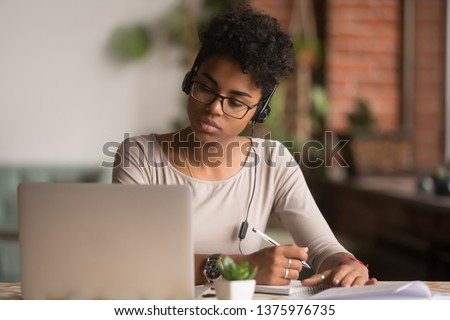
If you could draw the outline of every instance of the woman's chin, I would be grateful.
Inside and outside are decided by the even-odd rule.
[[[203,130],[202,128],[198,128],[191,126],[186,129],[192,134],[195,139],[196,140],[202,142],[216,142],[221,140],[217,135],[217,134]]]
[[[192,125],[186,129],[189,133],[193,135],[194,139],[202,143],[223,143],[231,141],[234,141],[236,137],[234,136],[225,136],[221,130],[213,130],[213,132],[211,132],[207,130],[203,130],[203,126],[197,127]]]
[[[199,141],[203,143],[220,142],[220,139],[208,133],[196,131],[193,131],[195,139],[195,140]]]

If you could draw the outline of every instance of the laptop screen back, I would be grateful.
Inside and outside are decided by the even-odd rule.
[[[187,186],[149,186],[110,184],[25,183],[20,185],[18,190],[22,296],[25,299],[194,299],[194,258],[191,219],[191,194]]]

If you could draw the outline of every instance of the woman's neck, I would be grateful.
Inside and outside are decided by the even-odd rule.
[[[219,141],[203,141],[196,139],[195,134],[189,127],[177,133],[179,137],[174,137],[177,146],[184,149],[183,151],[187,156],[191,163],[195,163],[199,166],[217,166],[218,163],[229,163],[237,158],[241,159],[241,158],[245,159],[248,152],[246,144],[250,145],[250,139],[236,136],[230,139]]]
[[[188,173],[191,177],[203,180],[220,180],[228,178],[237,173],[246,161],[251,145],[250,139],[237,136],[225,141],[201,141],[195,138],[195,134],[189,127],[176,133],[172,136],[173,146],[173,151],[172,155],[179,159],[172,161],[181,164],[177,167],[184,165],[186,170],[179,170]]]

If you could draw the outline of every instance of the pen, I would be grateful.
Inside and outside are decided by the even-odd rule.
[[[256,233],[259,237],[268,242],[274,246],[279,246],[280,244],[270,237],[264,233],[259,230],[255,228],[253,228],[252,231]],[[307,268],[310,269],[312,268],[305,262],[301,260],[302,265]]]

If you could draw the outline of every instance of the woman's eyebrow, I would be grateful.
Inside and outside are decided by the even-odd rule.
[[[244,96],[247,97],[252,98],[252,97],[249,93],[237,90],[231,90],[230,93],[234,95]],[[209,74],[205,72],[202,72],[202,76],[203,74],[209,80],[216,86],[218,86],[218,84],[216,80]]]

